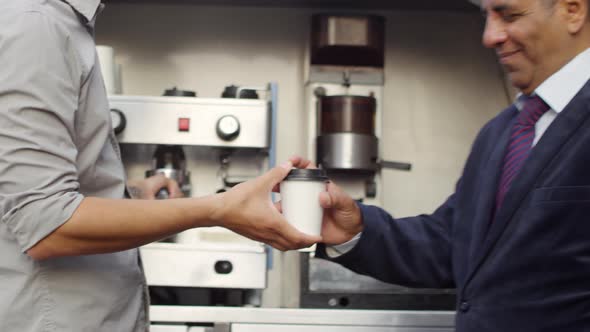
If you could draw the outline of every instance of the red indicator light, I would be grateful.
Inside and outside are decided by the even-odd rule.
[[[190,118],[179,118],[178,121],[178,131],[183,132],[188,132],[190,129]]]

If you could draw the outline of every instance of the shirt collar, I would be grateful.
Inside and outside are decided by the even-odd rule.
[[[77,12],[81,15],[89,22],[93,21],[101,4],[99,0],[62,0],[67,3]]]
[[[590,71],[587,69],[590,68],[590,47],[579,54],[563,67],[542,83],[535,91],[555,112],[560,113],[581,89],[590,78]]]

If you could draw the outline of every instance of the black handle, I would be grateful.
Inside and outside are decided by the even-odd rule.
[[[117,109],[111,109],[110,112],[112,112],[118,115],[120,120],[120,121],[117,126],[113,128],[115,134],[117,135],[119,134],[125,129],[126,125],[126,118],[122,111],[121,111]]]

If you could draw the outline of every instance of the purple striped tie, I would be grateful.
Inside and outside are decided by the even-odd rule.
[[[512,182],[518,173],[528,156],[535,136],[535,124],[540,117],[551,108],[537,95],[531,96],[527,96],[523,95],[520,100],[523,104],[522,110],[519,112],[517,121],[512,128],[507,150],[504,158],[502,172],[496,196],[496,200],[495,211],[499,209]]]

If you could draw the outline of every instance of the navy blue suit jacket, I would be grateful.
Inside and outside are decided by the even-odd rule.
[[[335,260],[353,270],[392,283],[420,287],[457,287],[457,307],[456,332],[475,332],[590,331],[590,83],[587,83],[550,126],[533,149],[520,172],[514,180],[501,208],[492,217],[496,191],[510,129],[518,114],[515,106],[509,107],[483,127],[475,141],[455,191],[433,214],[407,218],[395,219],[382,209],[361,205],[365,227],[359,242],[351,251]],[[325,251],[319,246],[318,255],[325,257]]]

